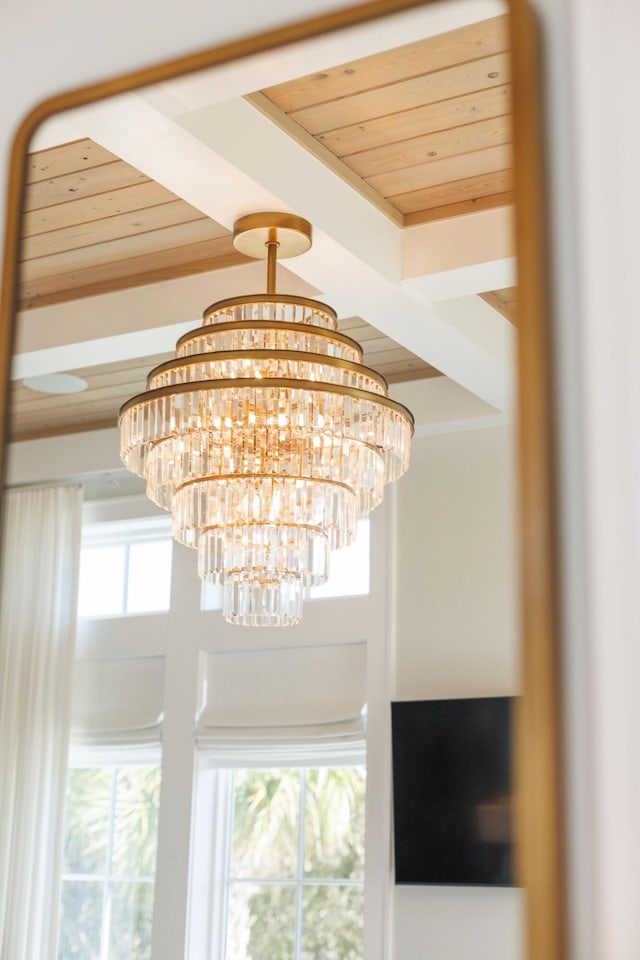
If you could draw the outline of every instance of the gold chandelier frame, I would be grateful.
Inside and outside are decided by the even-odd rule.
[[[211,392],[225,388],[239,388],[270,389],[275,388],[305,390],[311,390],[315,393],[333,393],[359,400],[374,402],[403,415],[410,422],[412,436],[415,422],[413,416],[407,407],[393,399],[352,387],[309,380],[282,378],[240,378],[221,381],[201,380],[160,387],[137,395],[124,403],[119,412],[119,420],[132,407],[145,402],[173,395],[192,392]]]
[[[341,332],[314,328],[305,323],[261,319],[251,321],[251,329],[260,330],[273,329],[284,332],[312,333],[314,336],[345,345],[357,351],[362,360],[362,347],[356,340]],[[247,321],[225,321],[225,322],[201,326],[182,335],[176,343],[177,351],[186,343],[218,333],[247,329]]]
[[[301,363],[316,363],[368,376],[384,389],[388,389],[388,383],[385,377],[371,368],[342,358],[321,354],[287,350],[251,349],[251,359],[278,360],[288,360]],[[170,360],[162,363],[151,370],[147,378],[148,387],[155,377],[163,373],[187,367],[236,360],[247,360],[248,350],[234,350],[232,351],[219,351],[196,357],[192,356]],[[262,383],[267,386],[275,382],[275,378],[263,378]],[[211,383],[211,380],[197,381],[185,381],[192,385],[197,382]],[[244,382],[244,378],[237,379]]]

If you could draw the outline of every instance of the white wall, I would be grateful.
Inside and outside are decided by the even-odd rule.
[[[518,627],[514,487],[515,481],[513,428],[504,427],[437,434],[414,440],[411,468],[396,486],[397,509],[396,664],[395,693],[398,700],[514,694],[518,688]]]
[[[411,469],[396,487],[395,679],[394,699],[401,700],[510,695],[518,694],[518,655],[519,643],[514,498],[515,473],[513,429],[505,427],[431,435],[414,441]],[[516,960],[524,956],[522,891],[516,888],[397,886],[392,893],[392,954],[395,960],[463,960]]]

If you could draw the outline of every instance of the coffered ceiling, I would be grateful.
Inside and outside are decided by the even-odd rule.
[[[507,28],[499,0],[467,0],[443,10],[435,4],[390,21],[282,50],[277,57],[258,57],[69,112],[42,129],[28,158],[21,262],[18,342],[12,397],[13,437],[22,439],[112,425],[122,402],[143,388],[149,369],[168,357],[178,336],[196,325],[203,308],[213,300],[264,289],[263,268],[234,251],[231,235],[234,218],[257,209],[292,210],[314,223],[313,251],[278,268],[278,289],[324,299],[337,307],[341,329],[362,342],[365,362],[385,375],[401,400],[406,381],[451,382],[447,395],[476,396],[479,410],[508,412],[512,406],[515,299],[511,230],[511,116]],[[74,373],[88,382],[86,392],[56,398],[24,387],[21,378],[52,372]]]

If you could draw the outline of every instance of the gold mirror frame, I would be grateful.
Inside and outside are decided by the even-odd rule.
[[[518,444],[520,539],[520,586],[522,613],[522,699],[517,721],[516,762],[520,880],[526,889],[527,951],[528,960],[562,960],[566,955],[566,887],[563,820],[560,649],[558,622],[559,597],[556,535],[552,385],[550,354],[550,315],[547,292],[545,192],[541,146],[542,120],[537,20],[528,0],[509,0],[513,77],[515,197],[519,311],[518,388]],[[431,0],[375,0],[233,42],[47,99],[27,114],[15,137],[10,160],[0,315],[0,468],[4,477],[8,416],[8,391],[16,309],[20,233],[28,145],[39,124],[56,113],[162,81],[424,5]]]

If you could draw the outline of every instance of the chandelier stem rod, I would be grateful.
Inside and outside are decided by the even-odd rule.
[[[277,253],[279,245],[277,238],[277,230],[272,228],[269,232],[269,238],[266,243],[267,249],[267,294],[275,294],[276,290],[276,273]]]

